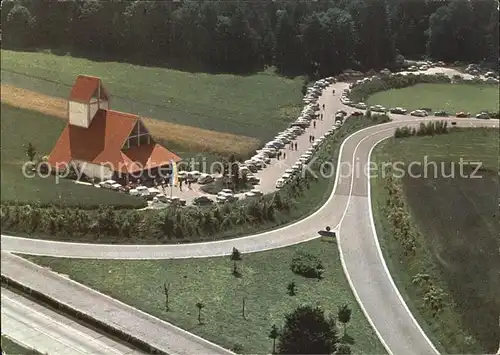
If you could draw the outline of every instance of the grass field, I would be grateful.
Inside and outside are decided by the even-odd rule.
[[[19,109],[2,103],[1,130],[1,201],[34,202],[73,205],[96,205],[100,204],[113,205],[127,205],[139,207],[144,204],[143,200],[135,197],[106,190],[76,184],[72,181],[63,179],[57,185],[54,177],[44,178],[27,178],[23,176],[22,167],[27,160],[23,144],[32,143],[36,149],[39,157],[49,154],[65,125],[63,121],[36,112]]]
[[[444,174],[451,174],[451,162],[467,161],[482,162],[485,170],[480,172],[481,179],[463,178],[445,178],[440,174],[435,177],[433,168],[429,168],[428,178],[412,178],[407,176],[403,180],[405,194],[414,225],[420,233],[417,237],[417,258],[410,259],[403,256],[403,248],[390,231],[386,209],[387,192],[383,178],[372,178],[372,203],[377,232],[388,266],[399,289],[412,311],[433,341],[445,353],[493,353],[497,350],[500,333],[498,318],[500,311],[500,299],[498,295],[500,288],[500,275],[498,208],[499,187],[498,168],[498,152],[499,138],[497,129],[467,129],[440,136],[390,140],[383,143],[374,150],[373,160],[379,163],[386,161],[423,162],[423,157],[427,156],[429,162],[445,162]],[[412,282],[413,276],[421,272],[428,273],[446,293],[446,305],[442,313],[434,318],[424,306],[421,292]],[[465,176],[473,172],[465,167]],[[458,165],[455,174],[460,174]],[[414,173],[418,173],[419,169],[413,169]]]
[[[395,107],[402,107],[408,110],[413,110],[423,108],[431,108],[433,111],[444,110],[450,114],[454,114],[461,111],[468,112],[475,114],[485,110],[489,112],[498,112],[499,102],[499,91],[498,86],[490,85],[486,84],[482,85],[460,84],[418,84],[410,87],[399,89],[393,89],[376,93],[367,98],[366,102],[369,106],[379,104],[388,108]]]
[[[86,74],[100,77],[111,95],[112,107],[118,110],[134,113],[172,123],[256,138],[261,141],[267,141],[279,130],[283,128],[300,113],[302,96],[301,91],[302,82],[300,78],[293,80],[280,77],[270,72],[264,72],[249,76],[217,75],[199,73],[195,74],[161,68],[146,67],[114,62],[94,62],[89,60],[36,52],[18,52],[2,50],[2,83],[42,93],[46,95],[67,98],[70,87],[78,74]],[[198,140],[204,137],[191,137]],[[60,84],[49,82],[42,79],[53,81]]]
[[[175,152],[184,159],[196,152],[203,153],[205,157],[209,153],[216,153],[225,155],[230,154],[245,156],[259,147],[260,143],[257,139],[253,138],[226,133],[207,130],[189,126],[176,124],[150,118],[143,116],[143,120],[153,136],[171,150]],[[36,92],[8,85],[1,85],[2,97],[2,102],[12,106],[37,112],[66,120],[68,119],[67,110],[67,103],[66,99],[46,95]]]
[[[17,343],[6,336],[2,335],[1,338],[2,354],[9,355],[42,355],[41,353],[35,350],[26,348]]]
[[[244,255],[238,267],[243,277],[237,278],[232,275],[232,262],[226,257],[203,259],[148,261],[77,260],[42,257],[28,257],[34,262],[51,267],[54,271],[61,272],[78,281],[149,313],[171,322],[228,348],[232,348],[237,344],[242,345],[244,353],[270,354],[272,342],[267,336],[273,323],[282,326],[285,314],[301,304],[319,305],[330,314],[335,315],[339,305],[346,303],[353,309],[352,320],[347,329],[347,333],[353,340],[353,353],[380,354],[385,352],[355,300],[341,267],[336,242],[331,239],[324,238],[277,250]],[[297,250],[310,252],[319,256],[325,266],[325,278],[319,281],[295,275],[290,269],[291,260]],[[165,298],[163,288],[165,282],[170,283],[170,312],[165,310]],[[198,324],[196,303],[200,301],[206,305],[203,311],[203,325]],[[287,284],[292,281],[296,283],[298,293],[294,296],[287,295]],[[246,298],[246,320],[242,316],[242,297]]]

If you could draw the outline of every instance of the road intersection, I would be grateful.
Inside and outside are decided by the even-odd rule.
[[[283,247],[303,242],[319,237],[318,230],[330,225],[337,233],[338,244],[345,273],[362,309],[389,353],[394,354],[436,354],[437,350],[419,326],[403,300],[388,271],[379,246],[371,211],[370,192],[370,180],[366,172],[364,164],[356,165],[355,161],[369,163],[372,150],[377,143],[393,135],[395,129],[402,126],[443,119],[435,117],[420,118],[392,115],[393,121],[389,123],[366,128],[351,135],[342,144],[337,165],[337,170],[342,165],[351,165],[352,174],[341,174],[337,171],[334,189],[326,203],[311,215],[293,224],[267,232],[240,238],[212,242],[170,245],[112,245],[71,243],[21,238],[2,235],[2,252],[63,257],[101,259],[170,259],[193,258],[228,255],[234,246],[244,254]],[[320,102],[325,104],[326,115],[330,115],[341,109],[351,113],[353,109],[342,104],[337,96],[331,94],[332,88],[341,93],[346,83],[337,83],[327,89]],[[485,120],[446,118],[456,122],[458,126],[466,127],[475,126],[498,127],[498,120]],[[10,259],[11,271],[18,261]],[[4,262],[2,257],[2,274],[4,274]],[[195,348],[199,350],[199,339]],[[208,349],[214,353],[211,345]],[[189,347],[189,340],[184,343]]]

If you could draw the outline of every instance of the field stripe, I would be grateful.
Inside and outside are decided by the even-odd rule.
[[[190,126],[177,124],[150,118],[144,117],[144,121],[154,137],[160,140],[165,140],[168,148],[168,141],[191,151],[219,153],[220,154],[235,154],[246,155],[258,148],[260,144],[259,140],[255,138],[227,133],[208,130]],[[67,119],[67,102],[65,99],[49,96],[32,91],[5,84],[1,84],[1,90],[2,94],[1,99],[2,103],[24,109],[35,111],[62,119]]]

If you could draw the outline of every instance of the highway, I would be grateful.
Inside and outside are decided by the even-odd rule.
[[[28,299],[6,289],[2,287],[1,294],[1,324],[2,334],[6,334],[9,338],[26,347],[35,349],[44,354],[65,355],[133,355],[142,353],[106,337]]]
[[[407,125],[413,125],[441,118],[432,117],[420,118],[392,115],[393,122],[372,127],[359,131],[348,137],[342,144],[337,167],[349,164],[355,168],[348,174],[337,172],[334,189],[327,202],[313,214],[291,225],[275,230],[241,238],[213,242],[170,245],[113,245],[70,243],[28,239],[2,235],[2,250],[15,253],[77,258],[108,259],[175,259],[229,255],[235,246],[244,254],[283,247],[307,241],[319,237],[317,231],[328,225],[337,231],[338,244],[344,270],[354,292],[365,314],[390,354],[436,354],[437,350],[420,327],[407,307],[394,283],[385,263],[379,246],[371,212],[370,191],[370,182],[364,169],[364,164],[368,163],[373,147],[382,140],[392,136],[395,128]],[[326,116],[335,113],[339,108],[352,113],[352,108],[343,105],[337,96],[330,95],[333,87],[337,93],[345,87],[345,83],[338,83],[327,89],[320,102],[326,105]],[[498,128],[498,120],[484,120],[449,118],[462,127],[483,126]],[[26,262],[13,259],[9,262],[11,273],[16,264]],[[29,271],[16,276],[29,278]],[[4,257],[2,257],[2,275],[4,272]],[[108,304],[112,301],[101,299]],[[63,288],[62,280],[58,287]],[[361,165],[352,164],[361,161]],[[69,293],[71,287],[67,284]],[[97,296],[95,302],[100,302]]]

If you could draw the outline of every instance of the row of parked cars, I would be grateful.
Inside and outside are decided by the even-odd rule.
[[[317,118],[317,111],[319,111],[319,105],[317,101],[325,89],[337,80],[333,76],[316,81],[313,85],[308,88],[303,100],[305,106],[297,120],[293,123],[290,126],[285,132],[293,132],[298,135],[305,133],[305,128],[309,127],[312,120]],[[308,150],[298,158],[298,159],[290,168],[286,169],[284,173],[276,182],[276,188],[281,189],[298,174],[302,171],[304,166],[309,163],[317,149],[326,137],[333,133],[336,127],[334,127],[324,135],[316,139]]]
[[[498,79],[498,75],[495,72],[491,71],[484,71],[479,64],[469,64],[465,70],[465,73],[476,76],[480,76],[481,75],[485,77],[485,78],[489,78]]]
[[[309,163],[316,152],[325,139],[326,138],[333,134],[338,127],[339,126],[335,125],[328,131],[322,136],[314,140],[314,141],[309,149],[299,157],[295,164],[290,167],[290,168],[285,170],[284,174],[277,180],[275,185],[277,189],[281,189],[296,176],[302,172],[305,166]]]

